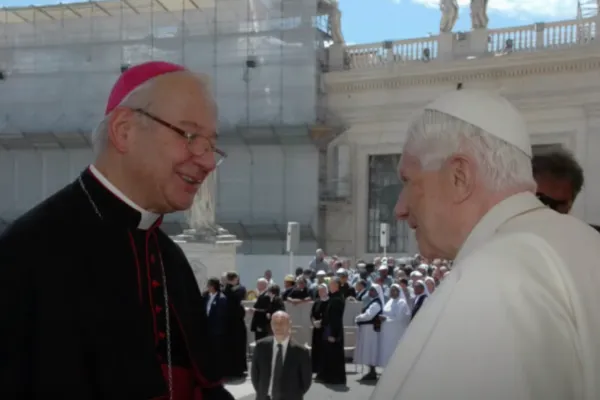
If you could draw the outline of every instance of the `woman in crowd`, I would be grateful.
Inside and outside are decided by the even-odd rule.
[[[266,312],[266,318],[270,321],[271,317],[275,312],[280,311],[285,311],[285,306],[283,301],[280,295],[280,289],[278,285],[273,285],[268,288],[267,293],[271,300]],[[271,326],[269,322],[268,328],[270,336],[272,335]]]
[[[429,276],[425,278],[426,291],[428,295],[429,295],[433,294],[436,288],[435,279]]]
[[[379,284],[373,283],[369,290],[370,303],[362,309],[361,313],[355,317],[355,321],[358,326],[358,333],[357,342],[354,354],[354,362],[357,364],[367,365],[370,371],[360,379],[364,381],[377,379],[376,367],[383,366],[380,357],[381,330],[382,320],[381,316],[385,302],[382,288]]]
[[[311,314],[311,322],[313,327],[312,332],[311,351],[312,367],[313,373],[317,373],[320,369],[323,352],[323,335],[324,331],[322,323],[324,315],[329,299],[328,292],[328,288],[326,284],[320,284],[318,287],[318,296],[312,305]]]
[[[379,357],[382,367],[385,367],[396,349],[397,345],[404,333],[410,322],[411,316],[411,310],[407,303],[401,296],[401,287],[397,284],[393,284],[390,289],[390,300],[388,300],[383,308],[382,316],[385,318],[381,328],[380,349],[380,353]]]

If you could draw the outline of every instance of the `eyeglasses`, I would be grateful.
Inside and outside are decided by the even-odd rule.
[[[132,109],[136,112],[171,130],[187,140],[187,146],[189,151],[196,156],[202,156],[209,152],[213,153],[215,161],[215,165],[218,166],[224,161],[227,156],[227,153],[219,149],[212,144],[207,137],[196,133],[188,132],[142,109]]]

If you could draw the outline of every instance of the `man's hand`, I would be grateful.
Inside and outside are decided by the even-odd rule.
[[[321,322],[320,320],[316,320],[314,321],[313,322],[313,326],[318,329],[321,328]]]
[[[334,343],[336,341],[335,338],[330,336],[329,338],[328,336],[328,340],[330,343]]]

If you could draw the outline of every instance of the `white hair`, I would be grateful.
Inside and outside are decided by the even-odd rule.
[[[153,87],[156,83],[157,79],[165,75],[160,75],[150,79],[134,89],[118,104],[118,107],[125,106],[131,108],[147,109],[151,103],[151,95]],[[108,140],[109,123],[112,113],[112,111],[104,117],[93,131],[91,137],[92,147],[96,157],[105,150]],[[206,75],[187,72],[195,77],[202,86],[206,93],[209,100],[214,103],[208,77]],[[188,71],[179,71],[183,73]]]
[[[145,108],[149,106],[150,102],[150,93],[156,81],[155,78],[147,81],[130,92],[119,104],[119,106],[125,106],[133,108]],[[104,116],[104,117],[93,132],[91,137],[92,147],[95,155],[98,156],[101,152],[105,150],[108,140],[109,122],[113,112],[112,110],[111,112]]]
[[[474,158],[478,165],[482,179],[491,190],[498,191],[524,186],[536,187],[532,172],[531,158],[518,148],[496,137],[476,126],[452,116],[435,110],[425,110],[420,117],[413,122],[408,131],[408,136],[404,149],[405,153],[417,157],[423,169],[428,170],[438,170],[451,155],[459,153],[468,154]]]

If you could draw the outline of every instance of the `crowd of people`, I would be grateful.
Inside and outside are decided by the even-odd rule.
[[[336,256],[326,257],[320,248],[314,259],[307,268],[297,268],[295,275],[287,275],[280,286],[273,280],[271,270],[266,270],[263,277],[257,280],[256,289],[247,290],[236,272],[225,273],[221,278],[210,278],[203,296],[211,339],[216,346],[227,346],[228,359],[222,363],[223,375],[232,380],[244,378],[247,374],[248,343],[252,341],[257,342],[272,335],[271,317],[280,311],[284,311],[294,304],[312,302],[311,315],[312,333],[310,342],[312,370],[317,381],[330,384],[346,384],[346,355],[344,349],[344,310],[347,303],[360,303],[361,312],[354,318],[358,334],[353,357],[353,363],[368,366],[368,371],[361,380],[377,380],[376,367],[385,367],[403,333],[426,300],[450,272],[452,264],[444,259],[428,260],[420,256],[398,258],[388,257],[377,257],[371,262],[359,261],[353,264],[348,260]],[[247,337],[246,317],[249,312],[251,316],[249,330],[254,337],[249,341]],[[245,307],[243,301],[250,299],[255,300],[251,307]]]
[[[272,334],[271,317],[279,311],[286,311],[286,306],[306,302],[312,302],[311,316],[312,332],[310,345],[312,368],[316,380],[330,384],[346,384],[344,341],[344,310],[347,303],[360,303],[361,312],[354,319],[358,332],[353,359],[354,363],[368,366],[368,373],[361,380],[377,380],[376,367],[385,367],[409,323],[427,299],[450,272],[451,264],[445,260],[428,260],[418,255],[396,259],[391,257],[377,257],[371,262],[358,261],[353,266],[350,261],[336,256],[328,257],[319,248],[314,259],[307,268],[297,268],[296,274],[286,276],[283,281],[283,289],[273,280],[271,270],[266,270],[263,277],[258,279],[255,290],[248,291],[248,297],[255,300],[253,305],[244,309],[245,313],[252,313],[250,328],[256,342]],[[223,285],[224,296],[232,300],[232,285],[237,283],[226,280]],[[235,301],[239,310],[243,309],[240,294]],[[247,293],[244,288],[240,293]]]

